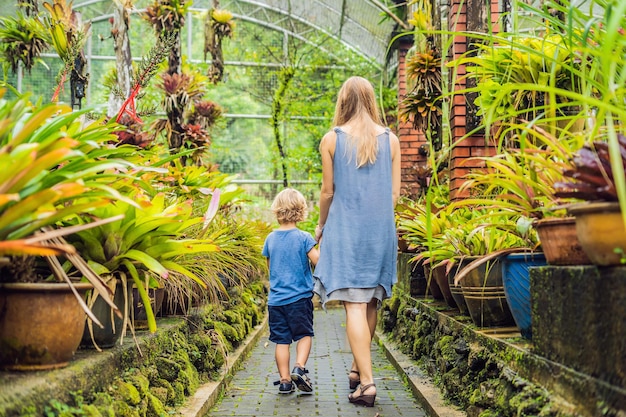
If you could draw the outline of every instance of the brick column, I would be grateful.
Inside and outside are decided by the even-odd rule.
[[[399,119],[397,134],[400,142],[401,152],[401,163],[402,195],[410,197],[416,197],[419,193],[420,187],[416,168],[427,165],[427,156],[419,155],[419,148],[428,142],[424,134],[412,128],[412,121],[402,122]],[[400,109],[402,98],[407,94],[406,61],[407,52],[413,45],[412,37],[400,38],[397,51],[398,55],[398,105]]]
[[[486,143],[484,134],[480,133],[465,137],[471,129],[467,129],[467,97],[463,95],[455,95],[450,114],[452,137],[452,143],[457,145],[452,149],[450,164],[450,196],[452,200],[462,199],[468,196],[468,191],[460,193],[459,188],[464,181],[466,175],[474,170],[484,168],[484,164],[470,158],[480,156],[495,155],[495,148],[492,143]],[[487,33],[487,14],[483,0],[451,0],[450,11],[449,29],[457,33],[467,31]],[[464,36],[455,36],[450,59],[457,59],[468,51],[468,39]],[[498,0],[491,0],[491,14],[494,31],[498,15]],[[456,79],[463,77],[466,73],[464,66],[459,66],[457,70]],[[455,89],[460,90],[466,88],[466,80],[456,81]]]

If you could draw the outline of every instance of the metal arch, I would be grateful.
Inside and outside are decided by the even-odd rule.
[[[333,54],[308,39],[307,34],[315,31],[328,37],[340,43],[364,58],[380,69],[384,67],[386,58],[386,49],[385,40],[380,36],[380,32],[373,32],[358,21],[351,17],[347,9],[347,0],[343,0],[339,4],[343,6],[339,10],[326,2],[318,0],[307,1],[312,10],[318,11],[320,16],[326,13],[328,22],[316,23],[291,11],[291,0],[287,0],[290,10],[281,7],[281,0],[269,0],[265,1],[253,0],[224,0],[222,7],[237,10],[233,15],[239,19],[279,31],[316,47],[333,56]],[[195,0],[190,10],[205,11],[212,7],[211,0]],[[102,0],[84,0],[74,6],[76,9],[85,8],[101,3],[107,4]],[[338,23],[337,28],[334,32],[323,26],[324,23],[334,24]],[[298,6],[302,6],[301,0],[296,0]],[[135,9],[131,12],[137,12],[143,8]],[[95,21],[101,20],[102,16],[93,20]],[[366,4],[371,8],[371,3],[364,2]],[[251,5],[251,9],[244,7]],[[351,27],[353,31],[347,29]]]
[[[382,41],[365,27],[347,15],[344,18],[345,21],[343,27],[348,22],[370,37],[372,43],[378,46],[379,51],[367,52],[365,48],[348,42],[343,38],[319,25],[280,7],[276,7],[263,2],[252,0],[231,0],[223,7],[227,8],[231,6],[237,7],[239,16],[244,16],[256,19],[254,22],[259,23],[264,21],[287,32],[291,35],[302,39],[302,34],[310,33],[312,29],[325,35],[339,42],[349,49],[362,56],[380,68],[384,66],[386,46],[382,45]],[[315,4],[319,7],[321,7],[340,18],[342,14],[338,10],[331,8],[326,4],[315,0]],[[298,31],[298,28],[293,24],[294,21],[303,25],[308,29]],[[256,9],[249,11],[244,10],[241,4],[257,7]],[[268,11],[283,17],[273,20]],[[289,28],[280,25],[286,21],[291,24]]]

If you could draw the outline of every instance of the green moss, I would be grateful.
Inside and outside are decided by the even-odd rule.
[[[158,332],[141,340],[141,355],[138,349],[121,349],[120,375],[101,391],[88,393],[84,401],[79,394],[72,399],[68,395],[47,406],[53,416],[118,416],[143,417],[147,415],[161,416],[175,413],[174,407],[180,406],[189,395],[196,391],[199,385],[215,375],[225,363],[226,354],[247,337],[251,330],[263,320],[265,312],[267,289],[262,283],[255,281],[245,288],[231,289],[229,300],[223,303],[209,304],[197,310],[184,321],[177,319],[160,319]],[[37,417],[42,415],[44,405],[24,403],[20,415]],[[94,376],[79,372],[77,378],[89,378]]]
[[[170,382],[176,381],[179,376],[182,368],[177,362],[169,358],[165,357],[161,357],[156,359],[156,366],[159,371],[160,377]]]
[[[83,405],[81,409],[82,413],[85,417],[103,417],[103,416],[96,406],[92,405]]]
[[[227,323],[232,325],[242,323],[243,321],[242,317],[239,311],[233,310],[228,310],[223,313]]]
[[[164,379],[160,379],[155,382],[154,389],[165,390],[165,396],[163,399],[161,395],[158,395],[162,402],[168,406],[172,406],[176,405],[176,393],[172,384],[168,381]],[[158,391],[161,393],[163,391]]]
[[[185,396],[185,386],[179,381],[175,381],[172,385],[175,394],[174,399],[174,403],[178,404],[182,404],[184,401],[186,397]]]
[[[115,416],[134,417],[140,417],[139,411],[130,406],[129,404],[123,401],[116,401],[113,406]]]
[[[127,377],[127,381],[133,384],[134,388],[135,386],[143,398],[149,391],[150,382],[148,378],[142,374],[137,371],[131,376]]]
[[[161,387],[155,387],[151,387],[150,392],[150,394],[159,399],[159,401],[163,404],[167,404],[168,402],[168,392],[167,388]]]
[[[131,383],[119,380],[116,383],[114,387],[114,397],[131,405],[136,405],[140,403],[141,399],[140,393],[135,386]]]
[[[162,402],[154,395],[148,393],[147,397],[146,417],[161,417],[167,414]]]
[[[232,350],[233,346],[233,342],[237,342],[239,338],[237,330],[231,326],[225,323],[215,322],[215,329],[219,334],[223,336],[223,341],[226,342],[226,346],[228,350]]]
[[[563,415],[556,412],[558,408],[543,389],[521,378],[516,371],[534,365],[527,351],[503,343],[499,340],[477,334],[475,326],[465,325],[472,320],[468,317],[458,316],[451,317],[442,314],[422,300],[416,300],[409,297],[397,297],[393,296],[387,303],[386,312],[390,312],[397,308],[395,317],[385,317],[384,320],[397,320],[396,324],[391,328],[389,337],[399,345],[403,352],[410,354],[431,377],[440,388],[447,400],[467,411],[468,415],[481,416],[513,416],[520,417],[531,416],[554,417]]]

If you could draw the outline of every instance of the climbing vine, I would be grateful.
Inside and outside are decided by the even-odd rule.
[[[283,186],[288,187],[289,183],[287,166],[286,164],[287,156],[282,137],[281,130],[285,115],[285,100],[289,86],[296,73],[295,68],[288,66],[282,68],[278,75],[279,84],[274,94],[272,105],[272,109],[271,120],[275,143],[279,152],[282,174]]]

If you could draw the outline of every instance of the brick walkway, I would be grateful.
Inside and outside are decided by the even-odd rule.
[[[342,308],[333,308],[326,311],[315,310],[315,334],[312,351],[307,366],[314,389],[313,395],[303,395],[297,391],[288,395],[279,395],[277,386],[272,385],[278,376],[274,359],[274,344],[268,341],[269,332],[266,330],[239,370],[234,376],[221,401],[209,411],[206,417],[238,416],[243,417],[307,417],[316,416],[335,417],[369,416],[388,417],[403,416],[420,417],[426,415],[380,348],[372,343],[372,352],[375,380],[377,387],[377,399],[374,408],[351,405],[346,397],[349,393],[347,374],[352,360],[345,332],[345,314]],[[295,356],[295,345],[292,345],[292,367]]]

